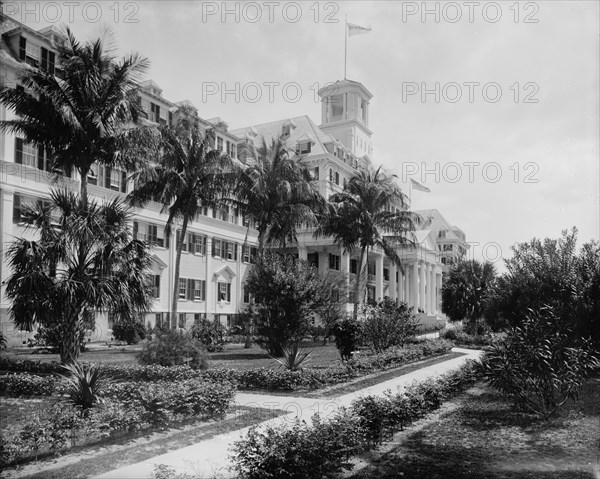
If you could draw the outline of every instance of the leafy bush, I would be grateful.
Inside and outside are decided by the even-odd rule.
[[[118,321],[114,324],[112,329],[114,338],[118,341],[123,341],[130,345],[139,343],[140,340],[144,340],[148,335],[146,327],[142,322],[133,319],[128,321]]]
[[[303,422],[297,420],[291,428],[267,426],[263,433],[255,426],[251,428],[243,440],[235,442],[232,448],[235,471],[241,479],[264,479],[271,478],[306,479],[320,477],[329,477],[333,474],[352,467],[348,461],[353,456],[361,452],[364,448],[359,424],[356,418],[343,411],[329,422],[322,422],[318,415],[314,415],[311,428]]]
[[[336,323],[333,327],[333,332],[335,339],[335,343],[336,347],[340,353],[343,362],[352,359],[352,355],[358,346],[360,342],[362,331],[360,323],[356,320],[352,318],[346,318]]]
[[[477,378],[476,368],[470,363],[458,370],[421,384],[416,384],[407,388],[407,395],[401,394],[393,396],[389,393],[384,397],[364,397],[354,401],[349,409],[342,409],[325,423],[315,414],[311,427],[298,420],[291,428],[266,426],[262,431],[254,425],[242,440],[235,442],[231,449],[235,471],[241,479],[292,478],[307,479],[315,477],[329,477],[343,470],[353,468],[349,459],[380,443],[398,427],[402,427],[408,421],[422,416],[440,404],[440,400],[462,391],[473,384]]]
[[[481,362],[481,370],[486,381],[500,391],[513,397],[517,405],[546,419],[556,412],[569,398],[576,398],[584,380],[594,368],[600,367],[597,351],[593,349],[591,342],[582,339],[577,345],[573,345],[568,333],[557,331],[556,324],[559,320],[551,307],[545,307],[537,312],[531,311],[520,327],[513,328],[504,340],[493,346],[492,350],[485,355]]]
[[[218,319],[213,321],[207,319],[203,319],[198,322],[194,323],[190,331],[190,335],[204,345],[209,352],[220,350],[222,350],[225,343],[224,339],[225,331],[224,327]]]
[[[21,360],[8,357],[4,357],[0,356],[0,371],[24,372],[37,373],[57,373],[62,371],[62,365],[58,362],[54,361],[50,362],[44,362],[35,360]]]
[[[77,409],[81,411],[82,416],[86,415],[89,410],[98,404],[101,393],[104,385],[103,375],[100,369],[95,364],[83,364],[75,362],[64,366],[67,374],[62,376],[66,381],[66,386],[65,390],[70,404]]]
[[[142,364],[149,365],[157,364],[163,366],[173,366],[187,364],[194,369],[206,369],[208,365],[206,352],[199,342],[186,333],[170,330],[165,332],[158,330],[153,338],[146,343],[143,349],[138,355],[138,359]]]
[[[224,382],[220,383],[209,382],[199,379],[190,379],[179,381],[160,381],[151,383],[137,382],[129,382],[113,384],[107,388],[106,397],[116,400],[127,408],[142,411],[142,420],[153,425],[166,425],[173,422],[177,416],[195,416],[222,417],[228,409],[235,393],[235,388],[233,384]]]
[[[402,346],[411,338],[415,337],[419,324],[417,318],[413,313],[413,309],[403,302],[397,303],[387,297],[373,305],[366,305],[361,312],[362,320],[362,330],[364,339],[371,347],[375,352],[381,352],[393,346]]]
[[[13,396],[47,396],[51,395],[55,392],[56,384],[56,378],[49,376],[44,377],[21,373],[16,374],[8,374],[0,376],[0,393]]]

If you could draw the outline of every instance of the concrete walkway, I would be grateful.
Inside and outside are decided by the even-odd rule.
[[[453,348],[453,352],[467,353],[466,355],[426,367],[358,391],[333,398],[319,399],[245,393],[238,393],[235,401],[237,405],[259,407],[275,410],[285,410],[287,414],[260,423],[260,425],[292,424],[298,418],[309,422],[314,413],[319,413],[322,418],[326,418],[334,414],[341,407],[350,405],[352,401],[360,397],[370,395],[381,395],[388,389],[394,393],[402,391],[404,387],[415,381],[421,381],[456,369],[468,359],[478,358],[481,352],[467,349]],[[249,426],[235,431],[218,435],[190,446],[155,457],[142,462],[123,467],[98,476],[97,479],[151,479],[156,465],[162,464],[170,466],[179,473],[187,473],[199,478],[230,478],[235,476],[229,469],[231,463],[229,447],[247,433]]]

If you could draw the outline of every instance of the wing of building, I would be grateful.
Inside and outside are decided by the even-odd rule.
[[[325,198],[342,190],[355,171],[371,164],[373,151],[369,126],[369,108],[372,95],[359,81],[343,80],[319,91],[322,107],[321,125],[317,124],[307,116],[289,118],[230,131],[221,118],[201,120],[205,126],[217,128],[217,147],[235,158],[245,144],[282,136],[296,155],[308,164],[318,182],[319,191]],[[243,218],[233,209],[215,211],[207,209],[189,227],[181,264],[177,326],[187,328],[200,318],[216,319],[226,326],[234,325],[238,314],[247,307],[250,300],[245,281],[257,244],[257,231],[246,227]],[[457,228],[450,227],[436,210],[420,212],[422,217],[437,219],[416,233],[418,247],[401,251],[402,269],[391,263],[381,251],[368,252],[368,293],[371,298],[389,297],[407,302],[421,312],[424,322],[436,322],[440,317],[440,291],[444,269],[443,258],[450,258],[446,245],[466,248],[464,233]],[[15,238],[28,235],[21,221],[21,207],[49,196],[51,189],[57,186],[79,191],[79,179],[50,172],[43,151],[12,134],[0,135],[0,235],[5,246]],[[152,269],[155,301],[153,310],[142,314],[140,319],[151,326],[168,322],[169,296],[173,288],[175,256],[174,241],[169,241],[164,232],[166,218],[157,202],[135,212],[132,227],[135,235],[153,245]],[[19,71],[26,64],[54,69],[57,43],[63,39],[53,27],[37,31],[4,16],[1,26],[0,68],[2,85],[12,87],[18,84]],[[323,273],[333,269],[347,274],[350,283],[357,272],[358,252],[345,252],[329,238],[314,239],[310,229],[300,232],[298,244],[293,246],[299,256],[313,263]],[[165,98],[159,85],[150,80],[140,83],[139,92],[147,121],[157,124],[170,124],[173,112],[182,104],[194,107],[188,100],[172,101]],[[132,188],[127,179],[127,172],[95,165],[89,176],[89,194],[99,199],[125,196]],[[32,333],[15,330],[8,313],[9,305],[3,293],[0,302],[0,326],[11,344],[22,344]],[[93,311],[94,324],[91,340],[106,340],[111,337],[112,315],[110,311]],[[0,278],[3,282],[10,273],[2,247],[0,266]],[[0,105],[0,120],[11,119],[12,112]]]

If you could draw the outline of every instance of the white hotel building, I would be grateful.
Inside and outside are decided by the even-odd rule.
[[[369,124],[369,105],[372,95],[362,84],[347,79],[336,83],[335,92],[321,90],[322,118],[319,127],[307,116],[285,119],[232,131],[219,119],[201,120],[207,128],[217,125],[217,147],[236,157],[242,144],[283,135],[289,147],[305,160],[318,178],[319,192],[326,197],[341,190],[356,169],[371,163],[372,148]],[[207,210],[189,225],[185,250],[182,255],[179,285],[178,326],[188,328],[199,318],[217,319],[227,326],[234,325],[237,314],[245,309],[250,300],[245,282],[257,241],[257,232],[244,226],[243,219],[233,210]],[[13,135],[0,134],[0,236],[4,245],[0,251],[0,280],[4,282],[10,274],[5,255],[6,248],[14,238],[30,235],[20,222],[20,207],[41,198],[48,198],[52,187],[64,187],[79,191],[79,178],[60,176],[55,184],[42,150]],[[404,301],[422,312],[422,322],[431,323],[440,320],[440,294],[442,270],[436,235],[431,229],[416,231],[417,248],[400,251],[403,261],[403,270],[388,261],[380,251],[370,251],[368,259],[368,295],[374,298],[388,297]],[[173,288],[175,253],[173,235],[169,242],[164,234],[166,215],[160,213],[161,205],[152,202],[143,209],[136,210],[132,227],[135,235],[153,244],[154,309],[142,315],[145,323],[152,326],[167,320]],[[0,83],[11,88],[17,85],[19,70],[28,64],[54,68],[56,45],[62,38],[52,27],[38,31],[3,16],[0,33]],[[345,252],[328,238],[314,239],[311,231],[300,232],[297,251],[300,257],[312,262],[323,273],[330,269],[347,273],[349,282],[355,277],[359,252]],[[126,172],[99,166],[89,176],[88,194],[98,199],[124,197],[131,189]],[[140,96],[149,121],[159,124],[170,124],[172,113],[177,106],[190,101],[172,102],[164,98],[160,87],[150,80],[140,84]],[[2,287],[0,301],[0,328],[10,344],[19,345],[34,334],[15,330],[8,312],[9,304]],[[112,317],[110,311],[94,311],[95,330],[91,334],[92,340],[108,340],[111,335]],[[0,120],[10,119],[12,113],[0,105]]]

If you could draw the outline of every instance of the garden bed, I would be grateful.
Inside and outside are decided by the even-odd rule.
[[[457,407],[436,417],[418,432],[408,431],[397,434],[391,447],[383,454],[376,454],[364,470],[352,476],[357,479],[380,479],[403,477],[407,479],[446,479],[450,470],[455,479],[563,479],[600,477],[600,377],[596,376],[587,383],[578,401],[569,401],[563,408],[558,416],[546,421],[529,414],[515,412],[510,402],[495,391],[481,386],[472,388],[457,400]]]

